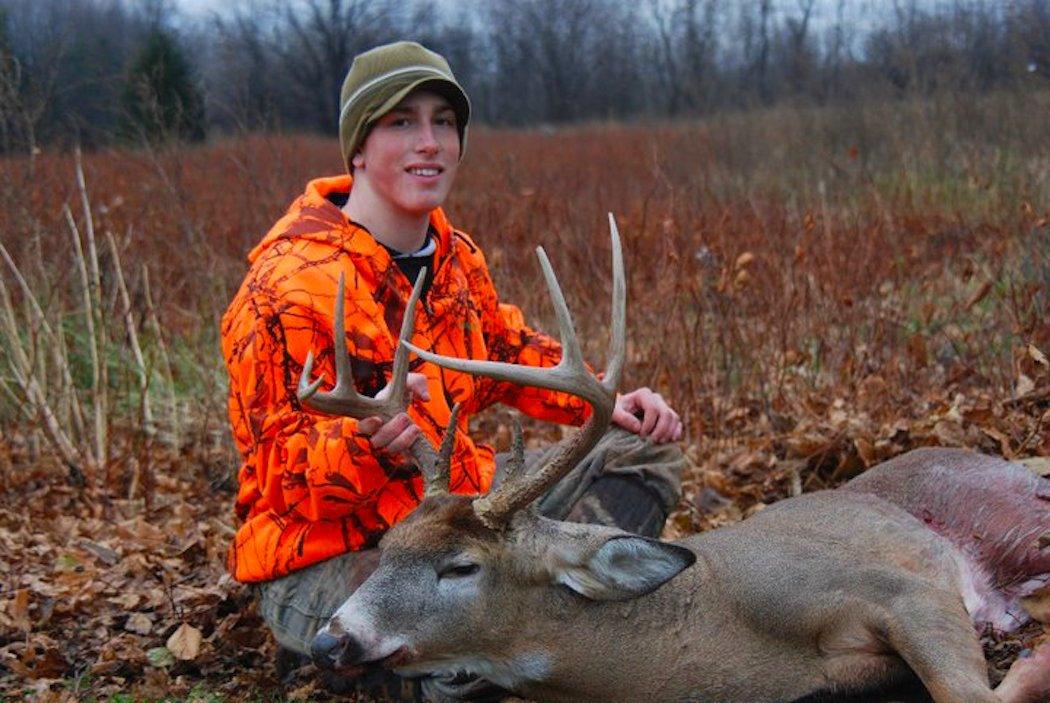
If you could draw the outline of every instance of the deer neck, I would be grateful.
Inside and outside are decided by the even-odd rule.
[[[627,601],[605,602],[590,601],[562,587],[551,591],[522,606],[522,637],[515,645],[518,674],[532,673],[521,663],[533,664],[532,671],[540,676],[523,676],[513,688],[539,701],[619,701],[641,681],[651,681],[653,700],[675,700],[675,692],[658,690],[661,682],[683,678],[668,675],[668,667],[695,666],[697,658],[717,660],[725,646],[720,634],[728,615],[717,594],[708,562],[704,558],[653,593]],[[691,654],[688,662],[675,663],[687,649]],[[709,657],[701,650],[710,649]]]

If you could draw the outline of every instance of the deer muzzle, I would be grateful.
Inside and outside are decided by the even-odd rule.
[[[334,634],[326,630],[322,630],[316,634],[311,644],[311,655],[315,665],[322,669],[333,670],[345,670],[359,664],[363,657],[363,650],[359,643],[351,636],[344,633]]]

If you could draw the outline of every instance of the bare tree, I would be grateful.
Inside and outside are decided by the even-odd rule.
[[[273,38],[272,23],[266,9],[252,0],[238,6],[227,16],[214,18],[212,29],[214,35],[211,44],[212,57],[204,66],[204,80],[207,87],[208,112],[220,120],[242,130],[272,127],[278,124],[280,94],[284,92],[277,74],[279,57],[272,49]]]
[[[652,0],[650,5],[656,31],[659,78],[667,94],[667,110],[672,115],[704,105],[715,68],[717,43],[715,37],[715,29],[718,5],[715,0],[681,0],[671,3],[660,0]]]
[[[0,67],[2,139],[10,145],[16,130],[41,143],[73,139],[101,142],[111,137],[119,120],[120,89],[132,60],[153,28],[178,29],[178,38],[203,78],[209,123],[222,129],[301,128],[333,133],[341,84],[354,55],[381,42],[412,38],[444,54],[474,99],[475,116],[484,121],[525,124],[593,119],[695,114],[731,107],[772,104],[783,98],[802,101],[863,99],[863,95],[926,95],[940,91],[989,91],[1011,86],[1038,87],[1050,74],[1050,0],[953,0],[934,4],[923,0],[895,0],[886,7],[832,0],[650,0],[641,4],[627,0],[389,0],[236,0],[209,20],[177,23],[173,0],[34,0],[0,0],[8,32]],[[832,8],[833,22],[816,21],[822,7]]]
[[[283,78],[293,90],[294,95],[309,112],[311,125],[320,130],[330,130],[337,117],[340,88],[354,56],[358,53],[393,37],[391,18],[394,12],[394,4],[372,2],[368,0],[304,0],[304,2],[284,5],[281,11],[281,23],[277,28],[281,36],[271,45],[280,58]]]
[[[737,33],[740,38],[741,51],[738,61],[737,89],[739,96],[746,100],[751,96],[756,96],[761,104],[770,104],[773,99],[773,89],[770,71],[770,65],[772,49],[772,0],[754,0],[739,5]]]
[[[1037,74],[1050,79],[1050,0],[1028,0],[1017,5],[1017,15],[1016,26],[1019,43],[1023,46],[1026,60],[1024,69],[1029,73]]]
[[[787,39],[785,68],[786,72],[786,81],[794,95],[801,95],[806,91],[813,66],[813,48],[809,42],[809,27],[815,0],[797,0],[798,14],[787,18],[785,25]]]
[[[848,57],[848,40],[845,16],[846,0],[837,0],[834,23],[829,32],[830,40],[824,55],[823,73],[820,93],[821,99],[826,100],[832,97],[836,92],[842,81],[842,66]]]

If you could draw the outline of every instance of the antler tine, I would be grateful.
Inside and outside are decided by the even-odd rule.
[[[613,273],[613,288],[612,292],[610,341],[607,356],[607,368],[602,383],[608,391],[615,392],[619,387],[626,357],[626,291],[625,270],[620,236],[613,213],[609,211],[608,215],[610,231]]]
[[[581,430],[557,447],[545,465],[538,470],[508,481],[487,495],[475,500],[475,511],[484,523],[495,529],[503,528],[513,514],[531,503],[567,473],[597,442],[607,429],[615,403],[615,394],[624,363],[626,291],[618,229],[610,216],[610,233],[613,243],[613,275],[612,338],[610,345],[609,373],[605,381],[599,381],[587,370],[567,306],[548,259],[540,247],[537,252],[551,296],[562,338],[563,357],[554,368],[525,367],[506,363],[458,359],[440,356],[404,343],[409,348],[425,360],[452,369],[514,383],[562,391],[581,397],[591,405],[593,413]]]
[[[336,371],[336,384],[331,392],[318,392],[324,376],[310,382],[314,362],[312,352],[307,355],[298,386],[297,395],[302,402],[320,412],[360,419],[377,415],[387,420],[407,408],[408,349],[404,346],[413,334],[415,309],[421,294],[426,275],[425,267],[418,276],[406,306],[397,348],[394,357],[389,393],[382,400],[357,394],[352,375],[352,367],[346,346],[344,302],[345,296],[345,276],[340,273],[334,315],[334,348]],[[409,449],[423,475],[428,493],[443,483],[446,492],[448,483],[447,468],[449,461],[445,460],[445,474],[441,475],[439,455],[427,438],[420,433]],[[450,424],[454,435],[455,417]]]
[[[602,403],[608,392],[587,370],[568,308],[548,257],[542,247],[537,247],[536,251],[552,301],[561,337],[563,351],[561,360],[555,367],[537,368],[508,363],[446,357],[419,348],[405,341],[404,345],[423,359],[447,368],[526,386],[536,386],[578,395],[593,404]]]
[[[455,403],[452,408],[447,426],[431,473],[424,472],[425,482],[425,496],[440,495],[447,494],[449,490],[451,458],[454,449],[457,423],[461,407],[461,403]]]
[[[414,330],[415,310],[422,292],[427,274],[427,270],[424,266],[418,274],[404,312],[401,329],[399,335],[399,342],[395,350],[392,368],[391,382],[392,388],[390,398],[395,399],[399,412],[407,407],[407,379],[409,360],[409,352],[400,342],[411,340]]]
[[[543,246],[537,246],[536,251],[555,313],[563,349],[563,355],[558,366],[563,366],[575,373],[586,372],[586,365],[584,361],[570,312],[566,303],[559,283]]]
[[[359,419],[372,416],[390,418],[407,408],[407,393],[408,351],[399,343],[395,352],[389,393],[381,399],[360,395],[355,388],[351,363],[345,342],[345,275],[341,272],[337,289],[334,317],[334,349],[336,372],[336,385],[330,392],[318,392],[325,376],[310,381],[314,361],[312,351],[308,354],[298,386],[297,394],[300,400],[315,410]],[[413,332],[415,307],[420,296],[426,272],[424,268],[419,275],[405,309],[399,341],[409,340]]]
[[[509,482],[517,480],[523,473],[525,468],[524,449],[524,441],[522,427],[520,422],[516,416],[513,421],[511,446],[505,472],[504,481]]]

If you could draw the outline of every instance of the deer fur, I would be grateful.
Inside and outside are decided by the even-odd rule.
[[[915,674],[936,702],[1039,701],[1050,695],[1046,679],[1050,658],[1040,667],[1029,666],[1025,695],[1002,699],[990,688],[975,628],[1013,629],[1025,622],[1016,600],[1050,581],[1050,554],[1039,550],[1039,537],[1050,528],[1050,482],[1003,460],[957,450],[919,450],[877,467],[842,488],[786,499],[735,525],[666,544],[603,527],[551,521],[526,511],[517,514],[503,531],[484,526],[466,497],[434,495],[383,539],[380,567],[335,614],[323,635],[347,640],[339,666],[383,662],[406,676],[463,671],[475,673],[530,699],[547,702],[710,701],[751,703],[798,700],[813,694],[873,691]],[[975,494],[974,477],[985,486]]]

